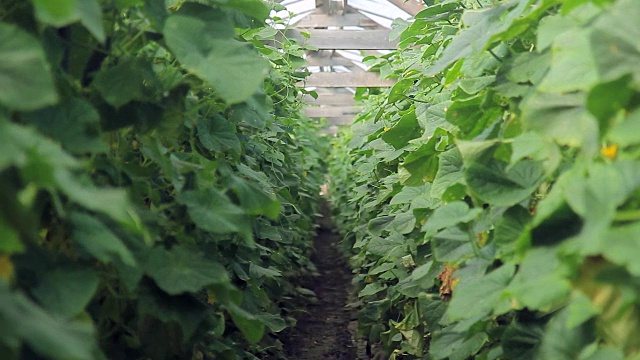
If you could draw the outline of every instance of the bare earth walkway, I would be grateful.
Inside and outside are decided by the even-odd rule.
[[[344,307],[348,301],[348,294],[351,284],[351,273],[346,261],[339,252],[336,245],[340,237],[331,231],[332,225],[325,208],[324,217],[319,222],[321,226],[314,242],[315,251],[311,258],[321,275],[310,280],[305,286],[316,293],[319,301],[315,304],[308,304],[306,308],[307,313],[298,318],[298,323],[284,342],[288,358],[292,360],[319,360],[323,359],[340,360],[357,360],[356,348],[352,340],[352,335],[348,329],[351,313],[349,309]]]

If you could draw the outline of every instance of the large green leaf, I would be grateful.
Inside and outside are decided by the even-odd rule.
[[[234,9],[252,17],[262,22],[269,16],[270,8],[264,1],[260,0],[213,0],[213,2],[218,4],[224,7]]]
[[[463,164],[462,157],[458,148],[455,147],[440,154],[439,155],[438,169],[431,188],[431,196],[437,198],[442,198],[445,194],[447,190],[457,184],[464,184],[464,173],[462,170]]]
[[[248,214],[255,215],[263,215],[275,221],[279,217],[281,209],[280,202],[276,200],[274,194],[269,195],[264,191],[268,189],[261,188],[251,182],[250,182],[239,177],[233,176],[227,183],[227,185],[234,193],[240,201],[240,205]]]
[[[504,164],[499,163],[497,161],[487,165],[475,161],[469,164],[465,172],[465,179],[470,190],[479,198],[486,203],[501,206],[512,206],[530,197],[535,191],[543,179],[544,171],[543,167],[540,162],[528,160],[523,160],[506,169]]]
[[[201,253],[193,249],[182,246],[175,246],[170,250],[166,250],[161,247],[154,248],[149,255],[144,266],[146,273],[153,278],[157,285],[168,294],[175,295],[187,292],[195,292],[200,290],[207,285],[221,285],[228,284],[230,280],[224,267],[218,263],[206,257]]]
[[[58,27],[61,27],[79,21],[86,27],[93,36],[101,42],[105,40],[104,28],[102,22],[102,10],[98,0],[30,0],[34,5],[36,16],[42,22]]]
[[[452,226],[445,229],[434,235],[432,240],[433,255],[435,259],[441,262],[458,263],[472,255],[474,247],[471,241],[476,241],[475,237],[470,235],[469,231],[464,231],[457,227]]]
[[[25,247],[23,243],[22,243],[16,230],[8,224],[7,224],[3,218],[0,218],[0,252],[11,254],[12,253],[24,251]]]
[[[4,344],[14,347],[19,346],[20,342],[26,342],[37,352],[47,357],[55,359],[69,359],[78,360],[102,358],[97,346],[96,335],[91,323],[85,319],[79,320],[64,320],[45,311],[21,293],[12,293],[5,282],[0,281],[0,320],[3,325],[1,332]],[[7,329],[11,329],[11,333],[6,333]]]
[[[129,266],[136,266],[136,262],[132,254],[120,239],[112,233],[110,229],[94,217],[80,213],[72,213],[71,220],[74,226],[74,232],[73,230],[74,239],[87,253],[99,260],[106,263],[110,262],[116,258],[120,259],[123,263]]]
[[[526,255],[507,291],[517,302],[519,306],[526,307],[532,310],[550,310],[565,300],[571,289],[570,284],[566,278],[566,270],[562,268],[554,248],[541,247],[529,250]],[[540,291],[543,287],[544,291]]]
[[[485,98],[479,95],[469,99],[459,100],[453,102],[446,112],[446,120],[457,127],[462,133],[458,135],[460,139],[470,139],[474,138],[484,131],[491,124],[499,119],[504,111],[499,107],[491,107],[485,110]]]
[[[640,3],[633,0],[619,0],[614,3],[607,12],[603,13],[595,22],[595,29],[591,38],[594,58],[597,64],[600,75],[606,80],[613,80],[625,74],[633,74],[636,82],[640,80],[640,73],[637,64],[640,59],[640,46],[637,41],[640,36],[640,27],[635,20],[640,16]]]
[[[56,26],[61,26],[66,25],[77,20],[76,5],[79,0],[31,0],[34,6],[36,15],[39,20]]]
[[[36,125],[44,133],[61,143],[64,149],[72,153],[103,152],[107,150],[106,144],[100,139],[99,132],[99,125],[100,117],[96,110],[87,101],[77,98],[70,98],[60,102],[59,104],[24,114],[23,119],[28,122]]]
[[[193,3],[185,3],[178,12],[172,15],[166,20],[163,31],[167,44],[171,50],[187,69],[205,80],[214,88],[221,98],[230,103],[238,103],[246,100],[257,91],[266,75],[266,62],[248,45],[240,43],[234,39],[234,28],[225,13],[207,6]]]
[[[449,319],[453,321],[462,319],[466,319],[477,314],[489,314],[495,310],[499,311],[503,310],[505,300],[503,293],[510,281],[515,270],[515,266],[506,264],[478,279],[469,280],[463,277],[453,293],[451,301],[446,313]]]
[[[471,318],[435,331],[430,346],[429,353],[432,358],[438,360],[444,359],[455,360],[464,360],[469,358],[476,354],[488,340],[488,336],[485,332],[478,330],[483,328],[483,322],[475,318]]]
[[[241,146],[236,129],[234,124],[218,114],[214,114],[213,116],[207,119],[200,119],[197,124],[198,136],[199,140],[207,150],[220,152],[222,151],[231,150],[238,154],[241,152]]]
[[[595,119],[586,109],[586,94],[582,93],[561,94],[545,93],[535,93],[524,99],[521,105],[523,121],[528,128],[555,140],[560,144],[575,147],[582,147],[585,153],[592,154],[599,149],[599,136],[598,125]]]
[[[167,323],[174,322],[180,325],[185,340],[190,339],[194,334],[198,326],[209,317],[210,310],[204,303],[199,301],[192,296],[187,294],[170,296],[150,286],[143,286],[141,289],[141,295],[138,302],[138,312],[141,314],[146,314],[157,318],[163,322]]]
[[[556,93],[563,92],[569,92],[579,90],[588,90],[598,79],[596,64],[596,59],[592,53],[590,39],[590,31],[577,28],[555,36],[552,47],[552,57],[550,69],[538,86],[539,91]]]
[[[552,318],[547,325],[537,355],[537,359],[545,359],[572,360],[578,358],[584,347],[591,343],[595,340],[594,322],[589,322],[573,328],[568,328],[567,321],[570,312],[566,309],[562,309]]]
[[[466,223],[477,217],[483,210],[477,208],[471,209],[469,208],[468,204],[462,201],[458,201],[446,204],[439,207],[429,216],[426,222],[421,229],[429,234],[435,233],[438,230],[453,226],[459,223]]]
[[[158,80],[156,79],[150,63],[137,59],[131,60],[126,60],[110,68],[101,71],[97,73],[94,79],[93,84],[104,99],[108,103],[116,108],[120,107],[133,100],[144,100],[145,96],[149,92],[154,90],[153,87],[158,87]]]
[[[192,190],[186,191],[180,194],[177,198],[177,202],[186,206],[189,214],[194,223],[199,227],[204,230],[219,234],[232,233],[238,233],[242,235],[249,244],[253,244],[253,239],[251,223],[248,215],[243,209],[233,204],[229,198],[214,188],[198,191]]]
[[[73,268],[56,268],[44,274],[40,279],[38,285],[31,291],[36,299],[47,309],[53,313],[63,318],[69,319],[83,312],[85,307],[93,296],[98,286],[98,278],[94,271],[89,269]]]
[[[396,258],[402,256],[405,252],[406,242],[401,235],[397,234],[397,236],[391,236],[386,238],[378,237],[374,237],[367,245],[366,250],[373,255],[383,257],[387,257]]]
[[[45,106],[54,104],[58,101],[58,97],[44,52],[40,43],[31,35],[14,25],[4,23],[0,23],[0,88],[6,89],[0,92],[0,104],[19,110],[33,110]]]
[[[387,131],[382,134],[381,138],[387,143],[391,145],[396,149],[399,149],[407,145],[409,141],[420,136],[421,134],[421,129],[416,118],[414,110],[402,116],[396,124]]]

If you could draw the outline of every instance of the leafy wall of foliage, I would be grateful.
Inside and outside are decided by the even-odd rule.
[[[297,72],[304,52],[297,44],[286,42],[281,52],[264,40],[275,38],[276,29],[264,25],[272,6],[259,0],[228,1],[84,0],[10,0],[0,2],[0,305],[0,358],[111,359],[261,358],[278,355],[281,344],[273,335],[294,323],[290,299],[302,290],[291,280],[314,271],[308,257],[322,164],[316,126],[300,115],[300,91],[295,85],[304,75]]]
[[[368,95],[367,110],[360,115],[355,126],[335,142],[330,173],[335,214],[360,285],[360,332],[372,343],[380,343],[393,359],[639,359],[640,351],[640,157],[640,2],[633,0],[554,0],[458,1],[434,1],[411,22],[396,21],[394,34],[400,39],[400,50],[369,62],[399,81],[383,95]]]

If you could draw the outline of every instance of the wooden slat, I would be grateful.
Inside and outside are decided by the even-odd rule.
[[[361,111],[361,107],[347,106],[322,106],[318,107],[312,106],[307,106],[305,109],[305,115],[312,118],[333,117],[345,117],[354,116]]]
[[[331,88],[342,87],[392,87],[395,81],[387,79],[381,79],[378,73],[366,72],[346,72],[342,73],[328,72],[322,72],[320,73],[313,73],[307,78],[306,85],[308,87],[327,87]],[[298,84],[303,85],[303,83]]]
[[[378,23],[359,13],[349,13],[342,15],[335,15],[331,16],[326,14],[312,14],[302,19],[294,25],[298,28],[319,28],[331,26],[349,26],[372,27],[378,27]]]
[[[319,94],[318,99],[315,99],[309,95],[303,95],[303,102],[310,104],[323,105],[345,105],[356,106],[356,101],[352,94]]]
[[[327,56],[317,55],[313,55],[307,55],[306,59],[308,66],[340,66],[338,65],[347,66],[355,66],[353,62],[350,60],[335,53],[333,56]]]
[[[326,118],[326,121],[328,125],[348,125],[352,124],[354,119],[355,119],[355,116],[352,116],[348,117],[334,117]]]
[[[310,35],[309,39],[300,34],[300,30],[291,30],[287,32],[287,37],[297,39],[308,45],[319,49],[332,50],[385,50],[396,49],[397,45],[397,41],[389,42],[389,36],[390,30],[335,30],[311,29],[307,31]]]

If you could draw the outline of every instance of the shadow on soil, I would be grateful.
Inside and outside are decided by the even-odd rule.
[[[352,311],[345,307],[348,301],[352,275],[347,262],[338,249],[339,236],[332,231],[333,227],[326,202],[322,207],[322,213],[323,217],[318,220],[320,227],[314,242],[314,252],[311,258],[317,268],[320,275],[310,279],[302,285],[316,293],[318,300],[317,304],[306,304],[306,313],[299,317],[297,325],[289,332],[283,340],[287,356],[291,360],[318,360],[322,359],[343,360],[354,360],[358,358],[356,346],[353,340],[349,327]]]

